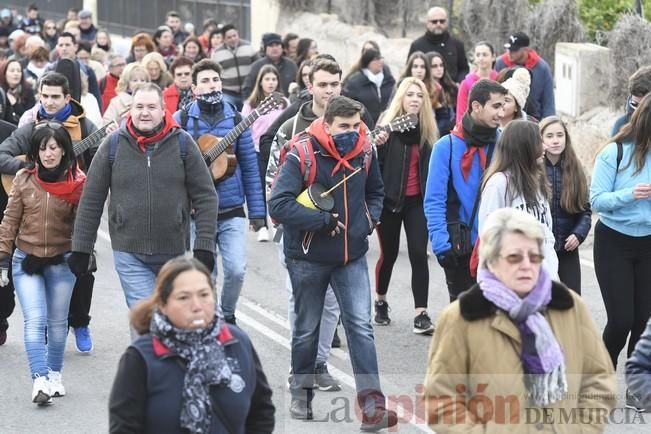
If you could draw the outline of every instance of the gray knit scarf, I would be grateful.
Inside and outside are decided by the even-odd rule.
[[[206,328],[195,330],[181,329],[173,326],[167,317],[158,310],[153,313],[150,328],[151,334],[156,337],[166,346],[185,361],[187,365],[182,396],[182,406],[180,418],[180,425],[193,433],[210,433],[212,411],[211,406],[210,385],[225,385],[231,383],[232,369],[228,362],[222,345],[217,338],[224,322],[217,306],[214,321]]]

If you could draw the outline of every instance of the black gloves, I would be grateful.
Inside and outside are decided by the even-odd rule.
[[[72,252],[68,259],[68,264],[70,269],[75,276],[79,277],[89,272],[90,260],[91,255],[87,253],[77,252]]]
[[[338,225],[338,215],[331,213],[330,213],[328,217],[328,220],[325,227],[324,227],[323,231],[327,233],[330,233],[336,229]]]
[[[194,258],[198,260],[204,264],[212,274],[213,269],[215,265],[215,258],[213,253],[209,251],[200,249],[194,249]]]
[[[454,254],[451,249],[437,255],[437,260],[441,267],[445,268],[454,267],[458,267],[458,257]]]
[[[254,232],[257,232],[262,228],[266,226],[266,220],[263,218],[252,218],[254,219],[250,219],[250,225]]]

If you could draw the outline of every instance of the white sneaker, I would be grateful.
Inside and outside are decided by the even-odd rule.
[[[48,380],[50,389],[50,393],[52,397],[61,397],[65,396],[66,392],[65,393],[65,388],[62,383],[62,376],[61,372],[49,370],[48,373]]]
[[[258,232],[257,239],[258,242],[266,242],[270,241],[270,235],[268,230],[266,227],[262,227]]]
[[[46,377],[38,376],[33,380],[32,402],[41,405],[47,404],[52,402],[49,383]]]

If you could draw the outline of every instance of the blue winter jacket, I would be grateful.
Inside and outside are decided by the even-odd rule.
[[[481,167],[478,153],[475,153],[473,162],[467,180],[464,180],[461,168],[461,159],[468,147],[464,140],[453,134],[449,134],[442,137],[435,143],[430,160],[424,202],[424,210],[433,251],[437,256],[451,249],[447,225],[448,178],[452,177],[452,184],[460,200],[459,219],[469,225],[473,207],[481,186],[481,181],[484,171]],[[472,228],[472,244],[476,241],[478,230],[478,218],[476,213]],[[492,153],[493,143],[485,147],[487,156]],[[452,143],[452,157],[450,163],[451,141]],[[456,216],[450,216],[452,220],[457,220]]]
[[[219,212],[223,213],[242,206],[246,200],[249,219],[266,218],[266,209],[259,172],[257,158],[250,131],[247,128],[232,146],[238,162],[236,170],[233,175],[215,185],[219,199]],[[210,125],[200,114],[198,103],[194,101],[187,107],[188,117],[185,129],[197,140],[201,135],[210,134],[223,138],[236,124],[236,109],[230,102],[223,102],[223,117],[214,125]],[[181,125],[181,112],[177,111],[174,115],[175,120]],[[195,130],[195,122],[199,123]]]
[[[561,207],[562,182],[564,176],[560,160],[555,166],[546,158],[545,163],[547,177],[551,185],[552,193],[552,198],[550,201],[550,205],[552,217],[552,225],[555,242],[554,251],[565,251],[565,241],[569,235],[575,234],[581,244],[584,241],[590,231],[592,220],[591,221],[592,211],[589,202],[585,204],[585,211],[573,214],[566,211]]]
[[[527,99],[527,104],[525,108],[527,114],[537,119],[542,119],[556,114],[554,91],[554,83],[550,65],[536,53],[535,50],[530,50],[528,58],[524,65],[519,65],[525,67],[530,71],[531,77],[530,93]],[[498,58],[494,69],[498,72],[507,67],[509,62],[508,59],[509,55],[506,53]]]
[[[294,147],[288,154],[277,176],[269,203],[270,216],[284,225],[283,241],[285,254],[288,259],[300,259],[318,263],[343,265],[362,257],[368,251],[368,237],[379,220],[383,206],[384,189],[377,158],[374,154],[368,172],[363,169],[331,194],[335,204],[332,212],[339,214],[338,220],[346,225],[347,229],[332,237],[327,230],[332,218],[330,213],[308,208],[298,203],[296,198],[304,189],[304,180],[300,170],[298,153]],[[336,161],[314,138],[313,143],[315,151],[313,163],[317,165],[316,182],[329,189],[343,179],[344,173],[349,177],[352,171],[343,167],[332,176]],[[351,167],[364,167],[363,152],[350,160]]]

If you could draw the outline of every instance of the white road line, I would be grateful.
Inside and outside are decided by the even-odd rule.
[[[582,256],[580,256],[580,263],[593,269],[595,269],[594,263],[590,260]]]
[[[239,310],[237,314],[238,321],[254,329],[258,332],[290,351],[291,347],[289,340],[274,331],[265,325],[261,323]],[[355,386],[354,378],[350,375],[330,364],[328,367],[328,371],[343,384],[354,390]],[[410,422],[409,424],[417,428],[422,432],[430,434],[434,432],[425,425]],[[256,306],[255,312],[264,311],[265,309],[245,300],[240,300],[240,302],[248,307]],[[277,314],[267,312],[263,314],[266,318],[273,317],[277,317]],[[396,385],[391,384],[391,389],[398,390]],[[385,384],[389,384],[391,382],[383,381],[380,375],[381,382]],[[347,355],[342,349],[338,351]]]
[[[288,331],[290,330],[289,323],[287,319],[280,315],[274,312],[265,309],[256,303],[245,297],[240,297],[239,303],[244,305],[248,308],[263,316],[269,320],[279,325]]]

